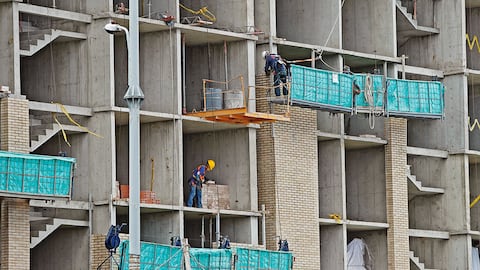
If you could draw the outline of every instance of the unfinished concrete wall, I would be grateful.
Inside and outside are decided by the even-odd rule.
[[[276,36],[276,21],[275,17],[276,5],[276,1],[272,0],[266,1],[254,1],[254,25],[265,34],[259,36],[259,40],[267,40],[271,35],[272,37]]]
[[[114,82],[115,86],[114,90],[115,96],[115,105],[122,107],[127,107],[127,103],[125,102],[123,98],[128,88],[128,53],[126,39],[124,33],[120,34],[116,34],[114,38]],[[140,82],[140,87],[142,87],[141,80]]]
[[[326,132],[336,134],[341,134],[343,130],[343,126],[344,114],[332,114],[328,112],[318,111],[317,114],[317,124],[318,130],[322,132]]]
[[[72,269],[88,269],[87,267],[89,259],[89,249],[84,247],[89,247],[89,233],[88,228],[62,228],[57,230],[51,235],[39,244],[36,248],[32,249],[31,256],[31,263],[32,269],[49,270]],[[63,254],[60,256],[52,256],[52,254]]]
[[[385,162],[385,153],[382,146],[377,148],[373,148],[357,150],[346,150],[345,155],[346,189],[347,217],[350,220],[356,220],[376,222],[387,222],[386,209]]]
[[[179,64],[177,60],[177,55],[179,52],[177,31],[166,31],[162,32],[142,33],[140,40],[140,77],[140,86],[145,96],[142,106],[142,110],[176,113],[179,107],[178,100],[179,91],[178,78],[177,68]]]
[[[480,194],[480,163],[469,163],[469,191],[468,202],[473,202]],[[470,208],[470,224],[471,230],[476,231],[480,231],[480,204],[477,202],[474,206]]]
[[[194,134],[188,134],[184,136],[184,151],[183,155],[184,161],[183,167],[184,183],[184,201],[186,201],[189,191],[187,184],[187,180],[191,175],[194,168],[200,164],[205,164],[208,159],[212,159],[216,161],[216,166],[214,170],[207,173],[207,177],[216,181],[217,184],[228,185],[230,194],[230,208],[236,210],[250,210],[252,204],[257,202],[252,202],[253,195],[251,185],[257,185],[250,177],[250,169],[254,161],[250,158],[250,152],[255,150],[250,145],[248,133],[248,129],[236,129],[223,131]]]
[[[446,77],[443,81],[445,88],[445,120],[408,120],[408,145],[434,149],[447,150],[455,152],[461,151],[468,148],[468,133],[467,114],[468,110],[467,91],[463,90],[467,88],[467,77],[463,75],[454,75]]]
[[[178,200],[179,188],[182,180],[178,178],[179,173],[178,168],[178,160],[174,157],[178,157],[179,149],[174,146],[178,146],[178,127],[171,121],[161,122],[145,123],[141,125],[140,138],[141,143],[140,156],[140,190],[150,190],[156,193],[156,198],[159,199],[161,204],[177,204]],[[116,126],[116,179],[122,185],[129,185],[129,151],[128,147],[129,137],[129,130],[127,125]],[[152,183],[152,172],[153,174],[153,186]]]
[[[291,1],[283,0],[276,3],[276,14],[277,36],[281,38],[286,38],[287,40],[336,48],[341,48],[341,40],[342,18],[340,6],[340,1],[319,0],[311,0]],[[332,34],[330,34],[332,29]]]
[[[173,212],[154,213],[146,214],[148,213],[142,214],[141,219],[141,240],[143,241],[163,244],[168,246],[170,243],[170,238],[174,236],[179,236],[180,234],[178,230],[179,226],[178,221],[178,212]]]
[[[319,181],[318,185],[319,189],[318,191],[319,197],[319,217],[324,218],[329,218],[329,214],[333,213],[337,213],[344,217],[346,213],[344,213],[344,201],[345,201],[343,164],[345,163],[344,153],[342,153],[342,142],[339,140],[333,140],[329,141],[320,141],[318,144],[318,177]]]
[[[346,254],[346,238],[345,225],[329,225],[327,226],[320,226],[320,269],[339,270],[344,270],[347,263]]]
[[[113,113],[109,112],[97,113],[94,118],[90,119],[88,126],[95,132],[104,138],[100,138],[92,135],[84,135],[71,137],[71,143],[72,147],[68,150],[71,156],[77,158],[77,166],[75,170],[75,179],[73,182],[73,199],[78,200],[88,201],[88,194],[92,194],[94,200],[104,200],[109,199],[113,189],[115,176],[115,151],[113,143],[115,136]]]
[[[89,106],[93,107],[106,106],[114,106],[115,88],[114,81],[114,58],[118,57],[114,53],[114,38],[105,32],[103,28],[111,20],[107,19],[98,19],[89,25],[88,31],[89,39],[87,43],[87,51],[88,59],[82,65],[88,65],[87,74],[88,79],[86,85],[88,93],[85,98],[87,98]]]
[[[55,8],[65,10],[77,12],[82,12],[82,13],[86,12],[86,5],[85,1],[67,0],[68,1],[63,0],[59,1],[45,0],[31,0],[27,3],[34,5],[42,6],[51,8]]]
[[[372,257],[373,263],[373,269],[389,269],[388,263],[386,259],[388,255],[387,252],[387,236],[385,230],[364,231],[352,230],[348,230],[347,234],[348,240],[348,244],[354,238],[359,238],[364,240],[368,248],[368,251]]]
[[[345,115],[345,133],[349,135],[358,136],[367,134],[369,135],[373,135],[379,138],[385,138],[384,129],[384,124],[385,118],[382,116],[378,116],[367,114],[358,114],[353,116]]]
[[[466,10],[465,14],[466,16],[466,45],[467,67],[473,69],[480,69],[480,45],[478,42],[478,37],[480,37],[480,25],[479,27],[480,19],[480,8],[471,8]]]
[[[470,79],[468,88],[468,123],[469,127],[468,131],[469,137],[469,149],[474,150],[480,150],[480,126],[477,125],[478,121],[480,118],[480,89],[479,85],[473,85],[473,81],[474,80]]]
[[[197,11],[201,8],[206,6],[210,12],[214,14],[216,18],[216,22],[213,23],[212,27],[224,28],[227,27],[240,27],[248,25],[248,18],[253,15],[253,11],[249,7],[254,0],[239,1],[233,0],[183,0],[179,3],[181,3],[188,8]],[[180,8],[181,17],[186,17],[197,16],[199,15],[193,15],[182,8]],[[204,20],[208,20],[205,17]]]
[[[0,36],[3,37],[0,43],[0,61],[2,64],[2,68],[0,71],[0,86],[8,86],[13,93],[20,94],[20,79],[19,74],[20,66],[18,50],[19,50],[18,9],[18,4],[14,2],[4,2],[0,4],[0,13],[3,19],[0,28]]]
[[[465,38],[466,28],[464,23],[459,23],[460,21],[464,22],[465,18],[465,6],[464,1],[434,1],[435,3],[433,7],[436,18],[436,22],[434,26],[440,30],[439,34],[409,39],[403,46],[399,47],[398,55],[404,54],[408,56],[407,63],[409,65],[440,69],[447,71],[459,70],[466,66],[466,43]]]
[[[160,15],[165,12],[169,14],[174,15],[176,18],[179,18],[176,14],[177,6],[175,0],[164,0],[158,1],[139,1],[139,16],[145,18],[160,19]],[[120,0],[114,0],[114,3],[121,2]],[[180,19],[176,19],[177,23]]]
[[[415,252],[415,256],[419,257],[421,261],[425,264],[425,267],[438,269],[445,268],[448,264],[452,267],[465,267],[465,269],[472,269],[466,266],[468,263],[466,258],[452,259],[454,258],[452,253],[449,253],[449,249],[452,245],[447,243],[451,242],[449,241],[436,239],[422,238],[410,238],[410,244],[411,250]],[[457,261],[457,264],[453,263],[449,263],[449,261]],[[464,251],[466,247],[462,247],[461,250]],[[459,237],[453,237],[453,241]]]
[[[395,19],[395,5],[394,1],[386,0],[369,0],[367,1],[345,1],[342,10],[342,27],[343,48],[366,53],[388,56],[396,56],[396,38],[395,34],[396,30]]]
[[[418,23],[418,25],[423,26],[431,27],[435,27],[436,23],[436,16],[439,16],[435,13],[436,11],[435,6],[437,2],[438,1],[432,0],[434,1],[419,1],[415,2],[416,6],[416,19]],[[413,4],[411,0],[409,2]],[[413,9],[411,13],[413,14]]]
[[[247,84],[249,76],[248,53],[247,41],[240,41],[238,42],[226,42],[226,49],[224,44],[215,44],[200,46],[186,47],[186,87],[186,99],[187,111],[192,111],[193,109],[200,110],[203,108],[203,79],[205,79],[222,82],[229,81],[239,76],[243,76],[245,88]],[[225,89],[225,84],[219,83],[207,83],[206,87]],[[229,86],[240,89],[239,79],[231,82]]]
[[[140,186],[141,190],[150,190],[156,193],[157,197],[162,204],[177,204],[179,191],[182,180],[178,178],[178,160],[174,157],[178,157],[179,152],[178,145],[178,130],[173,121],[166,122],[158,122],[142,124],[140,134],[141,145],[140,154],[140,171],[141,177]],[[128,156],[120,155],[118,159],[122,159],[121,163],[125,164],[125,158],[128,164]],[[121,174],[122,180],[128,179],[128,174]],[[122,145],[116,145],[119,147],[127,147],[129,143]],[[124,132],[122,138],[129,137]],[[126,151],[122,149],[122,154]],[[119,170],[125,171],[125,168]]]
[[[22,90],[22,94],[26,95],[29,100],[44,102],[58,102],[64,104],[80,106],[88,106],[89,88],[87,87],[88,83],[88,62],[87,57],[86,42],[82,41],[71,41],[73,42],[51,43],[36,54],[28,58],[22,58],[21,65],[21,76],[23,85]],[[104,89],[98,89],[99,92]]]
[[[409,216],[410,222],[409,227],[413,229],[420,229],[446,231],[459,231],[466,230],[468,217],[466,207],[469,202],[467,181],[468,175],[467,166],[468,158],[462,155],[454,156],[450,155],[446,160],[436,158],[416,157],[409,157],[409,165],[412,165],[412,173],[417,176],[417,180],[424,182],[426,186],[445,188],[445,193],[433,196],[417,196],[409,202]]]

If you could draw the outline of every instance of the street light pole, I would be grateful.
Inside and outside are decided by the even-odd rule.
[[[129,109],[129,201],[129,235],[130,239],[129,252],[129,269],[140,269],[140,168],[140,125],[139,116],[140,106],[144,98],[144,95],[140,87],[139,80],[139,38],[138,15],[138,0],[130,0],[129,11],[129,25],[130,31],[128,51],[129,80],[129,87],[124,97]]]

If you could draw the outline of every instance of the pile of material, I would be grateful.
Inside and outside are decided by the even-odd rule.
[[[230,202],[229,197],[230,195],[228,185],[219,185],[212,183],[207,182],[203,185],[202,190],[202,204],[204,208],[213,209],[230,209]]]

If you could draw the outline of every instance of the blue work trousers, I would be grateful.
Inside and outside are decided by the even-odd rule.
[[[283,82],[283,86],[282,89],[283,95],[287,96],[288,95],[288,91],[286,83],[287,83],[287,80],[286,75],[280,74],[274,74],[274,78],[275,94],[276,96],[280,96],[280,86]]]
[[[201,185],[194,185],[195,182],[193,181],[189,181],[190,191],[190,193],[187,201],[187,205],[188,207],[192,207],[194,198],[196,198],[196,203],[198,208],[202,208],[202,189]]]

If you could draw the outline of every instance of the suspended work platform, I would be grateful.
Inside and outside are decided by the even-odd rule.
[[[290,121],[289,100],[289,96],[275,97],[268,96],[273,92],[272,87],[248,87],[246,92],[244,85],[242,75],[226,82],[222,82],[205,79],[203,81],[203,95],[202,99],[201,110],[186,113],[186,115],[199,117],[207,120],[221,122],[236,124],[258,124],[267,122],[286,121]],[[248,111],[248,103],[251,91],[263,91],[266,94],[254,99],[257,105],[256,112]],[[257,106],[267,100],[271,103],[278,103],[281,108],[274,111],[271,106]]]

